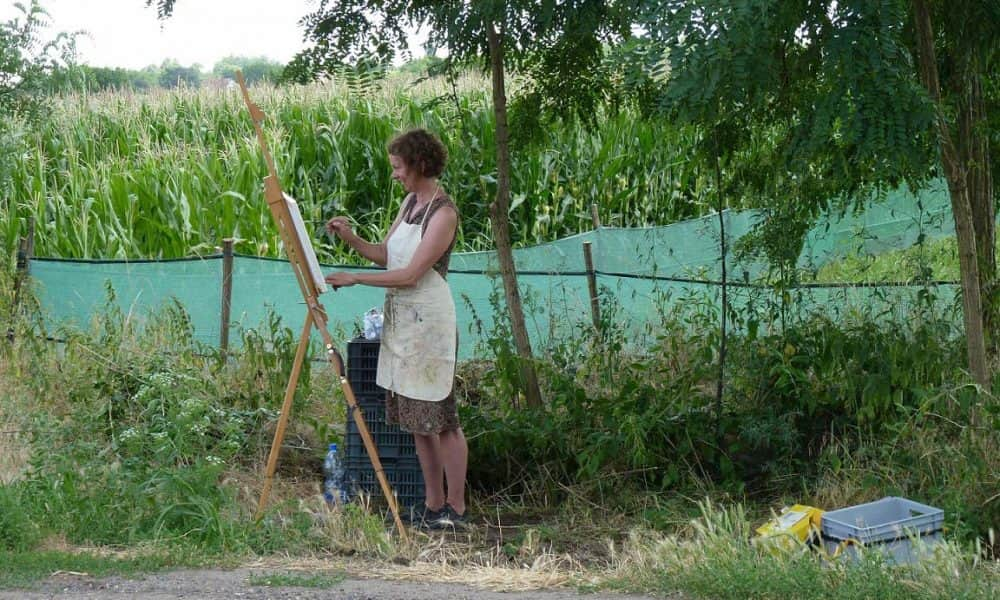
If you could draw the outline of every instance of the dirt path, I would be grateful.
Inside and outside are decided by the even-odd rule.
[[[468,584],[362,579],[351,576],[331,579],[329,587],[306,587],[255,585],[268,572],[257,569],[242,568],[231,570],[187,570],[157,573],[129,579],[119,577],[95,578],[80,574],[56,574],[29,590],[0,590],[0,600],[72,599],[77,600],[123,600],[127,599],[158,600],[202,599],[209,600],[315,600],[324,599],[347,600],[403,600],[433,598],[443,600],[576,600],[580,599],[653,600],[652,596],[599,593],[584,593],[565,588],[545,590],[499,592],[479,588]]]

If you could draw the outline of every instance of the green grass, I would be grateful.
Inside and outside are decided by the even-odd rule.
[[[812,556],[786,560],[756,556],[745,547],[735,556],[707,556],[705,560],[684,571],[662,574],[654,588],[663,591],[682,589],[697,598],[710,598],[714,600],[735,600],[758,599],[836,600],[897,599],[929,600],[986,599],[997,591],[998,580],[995,572],[962,570],[962,575],[950,573],[946,567],[914,569],[887,566],[874,558],[856,565],[828,567]]]
[[[409,545],[388,533],[383,515],[358,504],[331,512],[318,495],[320,442],[344,423],[343,407],[330,402],[331,374],[325,368],[305,371],[269,511],[261,522],[251,520],[270,437],[295,348],[293,333],[274,324],[226,361],[198,352],[183,314],[167,311],[141,329],[121,311],[110,310],[58,348],[31,336],[30,322],[18,323],[14,344],[0,345],[0,392],[16,401],[0,403],[0,423],[31,431],[32,457],[12,467],[17,479],[0,489],[1,588],[26,586],[57,571],[126,575],[197,562],[204,566],[230,565],[263,557],[357,556],[372,561],[399,560],[461,568],[585,565],[598,585],[709,598],[986,598],[997,585],[997,569],[975,545],[997,521],[998,415],[994,398],[964,383],[958,345],[929,319],[916,323],[881,320],[790,322],[784,331],[731,342],[723,458],[716,450],[715,421],[689,408],[702,400],[712,361],[711,324],[686,305],[684,314],[664,314],[658,347],[644,355],[616,346],[612,328],[602,340],[585,333],[543,356],[548,411],[509,406],[498,378],[517,376],[495,361],[487,372],[463,381],[480,400],[463,404],[463,424],[471,442],[471,504],[491,523],[503,503],[515,506],[514,527],[461,541],[415,534]],[[887,568],[875,562],[829,569],[808,555],[777,558],[757,551],[747,541],[769,510],[790,499],[830,509],[885,496],[902,495],[944,508],[950,544],[941,558],[915,570]],[[256,577],[254,585],[328,587],[337,575],[311,577],[280,573]],[[115,548],[131,559],[39,550],[61,540],[71,548]],[[696,505],[691,498],[710,497],[714,505]]]
[[[815,276],[816,282],[903,282],[926,281],[959,281],[959,268],[956,241],[953,236],[929,241],[906,248],[875,255],[855,255],[824,265]]]
[[[290,573],[274,573],[251,575],[248,579],[248,583],[253,586],[278,587],[330,588],[346,580],[346,574],[325,574],[307,575]]]
[[[846,257],[823,266],[815,275],[815,282],[889,282],[958,281],[960,277],[956,239],[952,237],[943,237],[912,246],[875,255],[858,255]],[[996,247],[1000,252],[1000,239]]]
[[[151,554],[132,558],[118,558],[82,552],[48,551],[0,552],[0,563],[3,567],[0,571],[0,589],[25,588],[58,572],[84,573],[93,577],[106,577],[116,575],[126,577],[132,577],[169,568],[199,564],[190,550],[171,553],[160,549]]]
[[[948,542],[937,546],[933,557],[913,565],[889,565],[876,553],[868,553],[856,562],[826,562],[816,553],[802,546],[783,554],[774,554],[750,544],[751,526],[740,505],[720,509],[703,502],[703,516],[691,523],[691,532],[688,536],[660,537],[634,534],[623,550],[621,577],[608,583],[610,588],[671,594],[680,589],[692,597],[719,600],[767,599],[772,600],[861,600],[872,599],[929,600],[994,598],[1000,584],[1000,569],[996,563],[980,563],[970,551]]]

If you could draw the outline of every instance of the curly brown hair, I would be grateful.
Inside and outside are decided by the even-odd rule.
[[[424,177],[437,177],[443,172],[448,156],[447,149],[437,136],[422,128],[410,130],[398,135],[389,142],[388,147],[389,154],[399,157],[407,166],[416,170]]]

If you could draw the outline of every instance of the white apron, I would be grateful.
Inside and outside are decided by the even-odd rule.
[[[442,401],[452,392],[456,359],[456,315],[454,302],[449,287],[443,278],[431,267],[413,288],[387,288],[376,382],[379,386],[410,398],[428,401]],[[422,225],[431,211],[429,205],[421,222],[412,224],[401,221],[387,242],[387,269],[399,269],[409,264],[422,238]]]

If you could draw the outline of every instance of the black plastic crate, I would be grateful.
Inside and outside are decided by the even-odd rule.
[[[395,491],[399,504],[405,507],[413,506],[423,500],[423,479],[416,453],[412,434],[400,430],[398,426],[387,424],[385,408],[385,390],[375,385],[380,344],[377,340],[356,339],[348,343],[348,378],[365,422],[378,451],[379,458],[388,481]],[[353,415],[348,412],[346,423],[346,441],[344,453],[344,464],[350,487],[362,490],[375,498],[382,498],[382,493]]]
[[[417,457],[409,457],[380,459],[384,471],[413,471],[422,472]],[[373,470],[369,457],[366,455],[348,459],[343,462],[343,467],[347,473],[369,470]]]
[[[368,366],[372,369],[377,365],[380,343],[379,339],[369,340],[362,337],[358,337],[348,341],[348,363],[355,363],[357,367]]]
[[[397,425],[391,425],[387,423],[384,402],[359,402],[358,405],[373,441],[378,449],[380,458],[394,460],[407,457],[415,458],[416,454],[412,434],[401,430]],[[345,455],[347,459],[368,456],[362,437],[353,416],[349,411],[346,424],[346,444]]]
[[[363,338],[358,338],[348,342],[347,376],[356,397],[361,398],[384,398],[385,389],[377,386],[376,382],[378,361],[380,344],[379,340],[367,340]]]
[[[352,369],[348,369],[348,379],[350,383],[352,391],[357,399],[372,400],[384,400],[386,394],[386,390],[376,384],[374,379],[367,381],[358,377]]]
[[[396,496],[398,504],[403,508],[411,507],[416,505],[424,500],[424,484],[419,465],[414,461],[404,461],[395,466],[383,465],[383,471],[389,484]],[[346,468],[346,476],[351,493],[355,495],[362,491],[370,495],[372,501],[381,504],[384,496],[374,471],[368,462],[363,468]]]

